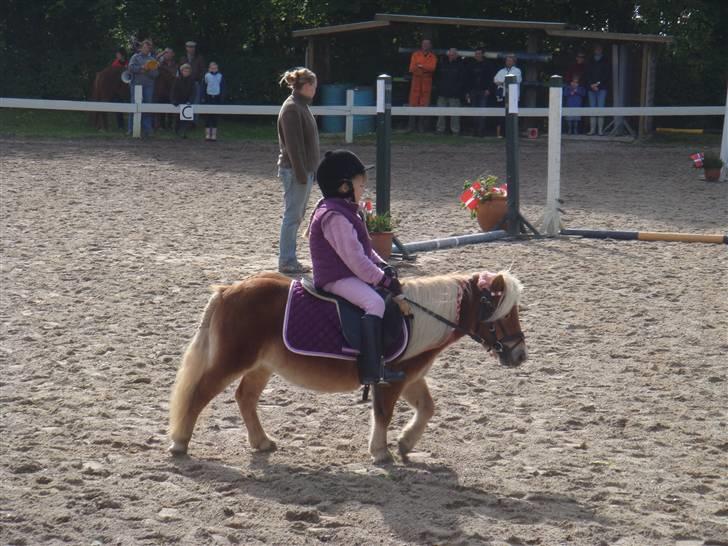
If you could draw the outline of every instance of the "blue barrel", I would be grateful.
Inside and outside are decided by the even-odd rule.
[[[342,106],[346,104],[346,90],[352,88],[351,84],[325,84],[320,87],[320,97],[322,106]],[[321,129],[321,133],[343,133],[345,130],[345,116],[322,116]]]
[[[375,106],[375,98],[374,87],[370,86],[365,87],[358,87],[354,89],[354,106]],[[375,128],[376,116],[355,115],[354,118],[354,122],[353,131],[355,135],[358,135],[375,132]]]

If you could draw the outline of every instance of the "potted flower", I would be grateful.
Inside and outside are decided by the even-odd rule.
[[[706,181],[718,181],[720,178],[721,170],[724,164],[721,158],[716,155],[710,154],[705,154],[703,161],[704,176]]]
[[[461,207],[469,210],[471,217],[477,219],[479,225],[483,231],[489,231],[503,224],[507,211],[507,184],[501,184],[495,175],[482,175],[474,180],[464,182],[464,190],[460,197]]]
[[[364,208],[367,228],[372,241],[372,246],[379,256],[386,260],[390,259],[392,245],[394,234],[393,230],[396,224],[389,213],[379,215],[372,211],[371,202],[367,201]]]

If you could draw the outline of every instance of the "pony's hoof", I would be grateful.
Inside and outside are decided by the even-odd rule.
[[[171,455],[178,456],[187,454],[187,444],[183,442],[177,441],[173,441],[167,450]]]
[[[393,462],[393,457],[391,453],[388,449],[385,449],[372,453],[372,460],[374,464],[383,465],[389,464]]]
[[[256,446],[254,446],[254,449],[260,452],[271,452],[277,450],[277,446],[276,442],[268,438],[267,438],[262,441]]]
[[[405,440],[405,438],[400,438],[398,441],[398,450],[399,454],[403,461],[407,462],[408,458],[408,454],[412,451],[413,447],[410,443]]]

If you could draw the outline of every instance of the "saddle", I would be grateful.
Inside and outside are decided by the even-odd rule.
[[[311,280],[305,278],[291,282],[285,314],[283,332],[284,344],[294,353],[355,361],[361,349],[361,318],[364,313],[362,309],[336,295],[317,289]],[[408,344],[410,332],[409,318],[402,315],[399,306],[387,291],[377,291],[385,300],[385,311],[382,324],[384,353],[386,363],[394,360],[403,354]]]

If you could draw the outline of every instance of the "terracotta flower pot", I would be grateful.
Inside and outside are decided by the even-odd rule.
[[[705,170],[704,168],[704,176],[706,181],[715,181],[719,180],[721,171],[721,168],[714,168],[710,169],[706,168]]]
[[[504,220],[507,212],[507,198],[503,197],[496,197],[486,201],[479,203],[477,210],[477,220],[482,231],[491,231],[498,227]]]
[[[372,246],[378,255],[385,260],[389,259],[391,255],[391,251],[394,234],[393,232],[372,232],[370,235],[372,242]]]

